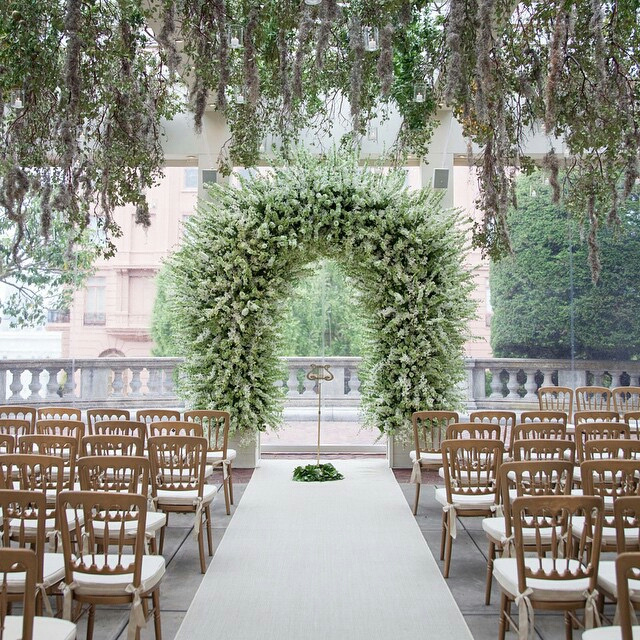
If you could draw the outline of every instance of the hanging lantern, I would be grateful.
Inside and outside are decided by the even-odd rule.
[[[416,83],[414,86],[414,91],[413,98],[414,102],[419,103],[424,103],[426,98],[426,90],[427,88],[425,83]]]
[[[378,128],[375,126],[369,126],[367,133],[367,139],[370,141],[377,142],[378,140]]]
[[[231,25],[228,29],[228,44],[229,48],[234,49],[238,49],[242,48],[243,44],[243,27],[239,25]]]
[[[20,89],[15,89],[11,91],[10,101],[10,105],[12,109],[17,110],[21,110],[24,106],[24,102],[23,91]]]
[[[364,42],[364,47],[366,51],[377,51],[379,48],[379,31],[377,27],[364,26],[362,29],[363,40]]]

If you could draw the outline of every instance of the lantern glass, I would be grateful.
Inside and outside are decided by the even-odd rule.
[[[426,84],[422,83],[416,83],[414,86],[414,91],[413,98],[414,102],[419,103],[424,103],[426,99],[426,88],[427,90]]]
[[[21,110],[24,106],[24,92],[20,89],[15,89],[11,91],[10,100],[10,104],[11,108],[17,110]]]
[[[362,29],[363,40],[364,42],[364,47],[366,51],[377,51],[379,47],[379,31],[377,27],[364,26]]]
[[[234,49],[238,49],[242,48],[243,44],[243,27],[239,25],[231,25],[228,29],[228,44],[229,48]]]

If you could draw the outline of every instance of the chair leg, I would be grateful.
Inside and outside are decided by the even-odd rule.
[[[90,604],[89,607],[87,623],[87,634],[86,636],[87,640],[92,640],[93,636],[95,617],[95,604]]]
[[[451,564],[452,546],[453,539],[450,533],[448,527],[447,526],[447,531],[445,547],[445,564],[443,574],[445,578],[449,578],[450,562]]]
[[[490,540],[487,558],[487,571],[485,593],[485,605],[490,605],[491,595],[492,580],[493,568],[493,562],[495,558],[495,545],[494,541]]]
[[[159,587],[152,592],[153,612],[154,620],[155,640],[162,640],[161,622],[160,611],[160,596]]]
[[[167,524],[165,524],[160,530],[160,538],[159,547],[158,551],[160,555],[162,555],[164,546],[165,532],[165,531]]]
[[[226,511],[227,515],[230,515],[230,496],[229,481],[228,477],[225,479],[223,479],[223,486],[225,502]]]
[[[504,591],[501,595],[500,611],[499,624],[499,629],[498,640],[504,640],[506,631],[506,621],[507,597]]]
[[[420,491],[421,485],[420,483],[416,483],[415,500],[414,498],[413,516],[417,515],[417,511],[419,502]]]
[[[203,575],[206,571],[204,552],[204,535],[203,528],[201,525],[198,535],[198,541],[200,561],[201,568],[201,572]]]
[[[571,617],[568,611],[564,612],[565,636],[566,640],[573,640],[573,622]]]
[[[227,480],[229,487],[229,491],[230,503],[234,505],[233,488],[233,478],[232,465],[233,464],[229,463],[228,468],[228,475]]]
[[[209,505],[205,507],[205,515],[207,531],[208,546],[208,550],[209,556],[213,555],[212,535],[211,522],[211,513]]]
[[[442,522],[441,537],[440,560],[442,561],[444,560],[445,546],[447,532],[446,521],[446,512],[443,511]]]

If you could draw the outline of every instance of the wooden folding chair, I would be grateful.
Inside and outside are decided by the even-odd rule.
[[[149,552],[157,554],[157,546],[156,542],[157,534],[166,524],[166,514],[155,511],[155,503],[153,496],[149,497],[150,475],[150,462],[146,457],[137,456],[92,455],[81,458],[78,462],[78,470],[81,490],[86,491],[132,493],[143,495],[147,499],[150,506],[145,515],[145,537],[149,544]],[[138,528],[132,524],[126,523],[124,529],[124,534],[130,544],[134,543]],[[104,531],[95,534],[105,536]],[[109,525],[105,524],[107,530]]]
[[[130,435],[108,434],[101,434],[95,435],[84,436],[82,440],[82,456],[145,456],[143,438]]]
[[[16,419],[27,420],[31,426],[31,433],[35,429],[36,415],[36,411],[35,407],[24,405],[2,405],[0,408],[0,420],[9,419]]]
[[[640,551],[640,495],[622,496],[617,498],[614,505],[614,517],[618,557],[624,553]],[[616,614],[613,621],[616,625],[616,618],[620,617],[621,609],[628,604],[636,610],[640,609],[640,576],[636,575],[629,585],[632,589],[628,592],[626,597],[621,597],[616,567],[616,562],[612,560],[600,560],[598,575],[598,588],[603,598],[603,605],[605,600],[617,603]]]
[[[613,405],[612,398],[612,393],[609,388],[602,386],[581,386],[576,388],[575,395],[576,411],[610,411]]]
[[[219,487],[205,483],[207,444],[206,438],[189,436],[157,436],[149,438],[148,444],[151,467],[152,490],[157,504],[157,508],[167,514],[174,512],[179,513],[195,513],[194,532],[198,540],[201,570],[204,574],[206,569],[204,556],[203,527],[203,518],[207,533],[209,556],[213,555],[213,546],[211,532],[211,504]],[[162,553],[164,541],[164,527],[160,535],[160,553]]]
[[[226,512],[230,516],[230,506],[233,502],[233,463],[237,455],[236,450],[228,447],[230,424],[230,413],[226,411],[210,410],[192,410],[184,412],[184,420],[198,423],[203,426],[204,434],[208,441],[207,461],[208,465],[222,466],[223,478],[223,484]]]
[[[422,478],[421,469],[426,468],[439,470],[443,465],[441,447],[441,443],[445,437],[448,425],[459,423],[459,416],[457,412],[447,411],[417,411],[412,414],[412,420],[415,449],[409,453],[413,468],[411,478],[411,482],[416,484],[413,514],[417,514]]]
[[[540,410],[555,411],[560,411],[566,413],[569,422],[571,422],[573,417],[573,405],[574,393],[572,388],[560,386],[547,386],[545,387],[540,387],[537,392],[539,407]]]
[[[514,538],[511,517],[511,503],[516,497],[538,495],[569,495],[571,490],[573,463],[559,458],[549,460],[540,460],[532,459],[503,463],[500,468],[499,481],[500,506],[502,514],[498,508],[493,516],[483,519],[482,526],[487,536],[489,543],[487,558],[487,573],[485,591],[485,604],[490,605],[493,570],[493,564],[498,550],[503,557],[513,557]],[[527,540],[527,544],[535,544],[535,540]]]
[[[81,409],[72,407],[56,406],[49,406],[47,407],[40,407],[36,409],[36,422],[43,420],[71,420],[82,421],[82,414]]]
[[[613,409],[619,413],[624,414],[628,412],[640,411],[640,386],[619,386],[613,388],[611,391],[613,403]]]
[[[513,500],[511,509],[514,529],[515,558],[501,557],[494,561],[493,574],[501,589],[499,640],[504,640],[507,624],[512,625],[522,639],[529,637],[534,625],[534,609],[545,609],[564,612],[566,640],[572,639],[574,624],[582,626],[575,611],[584,610],[584,628],[596,626],[597,614],[597,580],[603,512],[603,498],[591,496],[519,496]],[[510,609],[514,602],[518,608],[518,622],[511,616]],[[580,537],[574,537],[575,522],[580,519]]]
[[[95,428],[95,423],[106,420],[110,421],[131,420],[131,414],[129,410],[126,409],[105,407],[101,408],[88,409],[86,412],[86,419],[88,436],[96,433]]]
[[[441,559],[445,562],[443,574],[446,579],[449,574],[453,541],[457,536],[456,517],[489,517],[497,502],[497,479],[504,452],[504,446],[501,440],[468,439],[444,440],[441,446],[442,450],[445,487],[436,489],[436,499],[443,507],[441,542]]]
[[[33,550],[24,548],[2,549],[0,556],[0,574],[2,578],[0,589],[0,633],[5,640],[43,640],[76,640],[76,627],[73,623],[55,618],[36,615],[36,589],[38,570],[38,563],[36,554]],[[23,609],[22,615],[8,615],[7,610],[9,585],[13,582],[16,574],[24,585],[22,601]]]
[[[8,489],[0,489],[0,515],[2,543],[1,555],[11,548],[30,548],[35,552],[37,560],[36,581],[36,613],[41,616],[44,604],[51,617],[52,613],[47,596],[55,592],[57,585],[64,579],[64,563],[61,554],[46,551],[46,521],[49,514],[45,497],[42,493]],[[24,574],[15,574],[9,578],[7,594],[10,602],[20,601],[25,593]]]
[[[511,434],[516,424],[517,420],[515,412],[498,410],[483,410],[469,413],[469,423],[497,424],[500,428],[500,439],[504,444],[505,450],[507,450],[511,441]]]
[[[146,496],[129,493],[99,492],[90,491],[69,492],[64,491],[58,497],[58,511],[71,513],[70,526],[62,528],[62,544],[65,567],[65,585],[63,589],[63,617],[70,620],[74,602],[88,604],[87,640],[93,637],[96,605],[110,605],[127,604],[131,606],[128,629],[128,640],[139,639],[140,628],[144,627],[149,614],[147,600],[152,600],[156,640],[161,640],[160,603],[160,583],[165,573],[165,561],[161,555],[144,555],[145,525],[147,502]],[[135,530],[133,552],[131,548],[131,530]]]

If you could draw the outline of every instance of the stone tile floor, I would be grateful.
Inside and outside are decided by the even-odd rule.
[[[497,638],[499,591],[494,582],[491,606],[484,605],[487,542],[481,526],[481,518],[464,518],[459,520],[458,535],[453,546],[450,576],[447,582],[476,640],[492,640]],[[167,563],[167,571],[161,587],[161,611],[163,640],[173,640],[202,579],[199,567],[197,544],[192,534],[192,515],[179,516],[172,515],[167,530],[164,553]],[[442,568],[439,558],[441,517],[441,508],[434,499],[434,487],[441,481],[436,474],[425,473],[417,522],[431,551]],[[94,640],[127,640],[128,608],[113,606],[97,608]],[[216,548],[222,538],[251,476],[251,470],[235,470],[234,495],[236,504],[230,517],[225,514],[222,492],[215,499],[213,509],[213,535]],[[565,637],[562,614],[536,612],[536,638],[540,640],[559,640]],[[408,483],[410,470],[396,470],[395,475],[408,502],[412,506],[415,487]],[[141,634],[141,640],[150,640],[154,637],[152,620]],[[78,639],[85,638],[86,615],[78,622]],[[515,633],[507,633],[507,639],[515,640]],[[581,632],[576,630],[573,637],[579,640]],[[427,636],[428,621],[425,621],[425,638]],[[258,629],[255,640],[260,638]],[[416,640],[399,638],[396,640]]]

